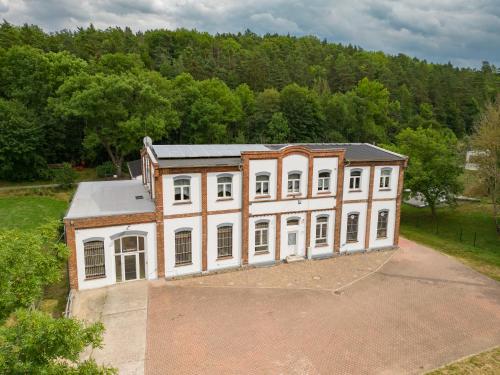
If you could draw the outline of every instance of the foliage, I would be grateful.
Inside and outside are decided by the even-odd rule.
[[[103,178],[112,176],[116,171],[115,167],[112,162],[106,162],[96,167],[96,171],[97,177]]]
[[[6,374],[117,374],[116,370],[97,365],[94,360],[80,361],[78,356],[88,346],[98,348],[102,347],[102,337],[104,329],[102,323],[96,323],[89,325],[75,319],[62,318],[56,319],[42,312],[20,309],[15,312],[13,316],[4,326],[0,326],[0,373]]]
[[[39,300],[46,286],[58,280],[60,273],[61,266],[68,256],[68,250],[65,245],[57,241],[58,231],[58,221],[44,224],[36,231],[28,232],[15,229],[0,231],[0,291],[0,322],[6,318],[17,308],[31,306]]]
[[[438,130],[430,128],[419,128],[415,130],[407,128],[396,136],[397,151],[409,157],[409,163],[405,175],[405,186],[415,193],[419,192],[424,196],[431,210],[433,217],[435,217],[437,204],[441,201],[453,202],[455,194],[459,192],[461,188],[458,178],[461,172],[458,162],[457,147],[457,139],[449,129]]]
[[[76,172],[69,163],[63,163],[62,167],[53,170],[54,182],[60,186],[58,187],[65,188],[69,188],[75,181],[77,177],[77,173]]]
[[[498,205],[500,198],[500,96],[498,96],[495,103],[488,104],[477,125],[476,132],[473,136],[472,143],[474,150],[479,152],[475,160],[479,167],[478,174],[479,179],[487,189],[493,209],[493,216],[495,220],[497,233],[500,233],[500,221],[498,209]]]

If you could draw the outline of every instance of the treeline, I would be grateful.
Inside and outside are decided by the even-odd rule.
[[[380,52],[369,52],[356,47],[330,43],[315,38],[272,35],[258,36],[251,32],[217,35],[185,30],[154,30],[135,34],[129,29],[112,28],[100,31],[92,27],[47,34],[36,26],[14,26],[4,21],[0,29],[0,179],[24,179],[40,177],[48,163],[63,162],[98,164],[110,158],[118,167],[127,158],[136,156],[142,137],[150,134],[156,142],[184,143],[269,142],[324,142],[337,141],[391,143],[402,129],[422,127],[449,128],[459,138],[471,133],[474,123],[485,103],[493,99],[500,90],[500,75],[495,67],[485,62],[480,70],[455,68],[451,65],[432,64],[403,55],[390,56]]]

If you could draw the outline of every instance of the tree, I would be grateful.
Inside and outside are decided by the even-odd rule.
[[[0,373],[8,375],[21,374],[79,374],[84,375],[88,374],[99,375],[118,374],[115,369],[99,366],[92,359],[84,361],[79,361],[80,353],[88,346],[95,348],[102,348],[102,337],[104,328],[101,322],[88,325],[75,319],[63,318],[54,319],[48,314],[35,310],[31,311],[23,309],[18,309],[4,326],[0,326]]]
[[[75,181],[77,176],[76,172],[72,168],[71,164],[67,163],[63,163],[62,167],[54,170],[54,182],[60,186],[58,187],[65,188],[69,188]]]
[[[479,165],[478,177],[483,184],[487,188],[492,205],[493,212],[497,233],[500,233],[500,227],[498,207],[500,196],[500,101],[500,96],[498,96],[495,102],[487,105],[476,126],[476,131],[472,138],[472,144],[475,150],[479,152],[474,161]]]
[[[0,291],[0,322],[6,318],[17,308],[31,306],[39,300],[45,287],[59,279],[61,275],[61,268],[69,253],[65,245],[57,241],[58,231],[57,232],[58,222],[53,222],[40,227],[36,232],[30,232],[18,230],[0,230]]]
[[[409,162],[405,177],[405,186],[411,190],[412,194],[421,193],[425,198],[431,210],[433,218],[436,219],[436,206],[442,199],[452,203],[455,194],[459,192],[461,187],[457,177],[462,173],[458,163],[457,146],[457,140],[452,131],[448,129],[438,130],[430,128],[419,128],[415,130],[408,128],[400,133],[396,138],[397,151],[409,157]]]
[[[142,77],[130,74],[122,75],[106,75],[99,73],[95,75],[83,74],[69,78],[58,90],[57,97],[50,100],[50,105],[54,112],[64,118],[77,117],[86,123],[85,131],[87,136],[94,135],[104,147],[115,167],[118,176],[122,176],[122,167],[125,156],[130,153],[135,152],[140,148],[142,138],[147,135],[155,139],[163,139],[167,138],[171,130],[179,126],[179,120],[177,114],[172,108],[169,100],[162,96]]]
[[[271,119],[268,124],[265,134],[266,142],[273,143],[287,143],[290,131],[287,121],[282,112],[274,113]]]

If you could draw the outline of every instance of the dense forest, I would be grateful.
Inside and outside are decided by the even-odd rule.
[[[459,139],[472,133],[474,124],[484,105],[500,92],[500,71],[485,61],[480,69],[457,68],[449,64],[434,64],[403,55],[393,56],[329,42],[310,36],[257,35],[251,32],[211,35],[203,32],[184,30],[154,30],[135,33],[128,29],[113,28],[102,30],[91,27],[48,33],[33,25],[15,26],[4,21],[0,26],[0,179],[29,179],[43,177],[48,164],[66,161],[76,164],[96,165],[111,159],[117,165],[137,156],[143,135],[150,135],[155,142],[175,143],[284,142],[351,142],[392,143],[403,128],[449,128]]]

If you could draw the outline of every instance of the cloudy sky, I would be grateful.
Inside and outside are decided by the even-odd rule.
[[[248,29],[260,34],[268,32],[284,34],[302,35],[311,34],[334,42],[351,43],[370,50],[381,50],[393,54],[400,52],[435,62],[451,62],[456,65],[479,67],[484,59],[500,67],[500,0],[236,0],[232,1],[226,0],[0,0],[0,18],[15,24],[30,23],[39,25],[49,32],[65,28],[71,29],[91,23],[100,28],[112,26],[129,26],[134,30],[144,30],[154,28],[194,28],[212,33],[219,32],[236,32]]]

